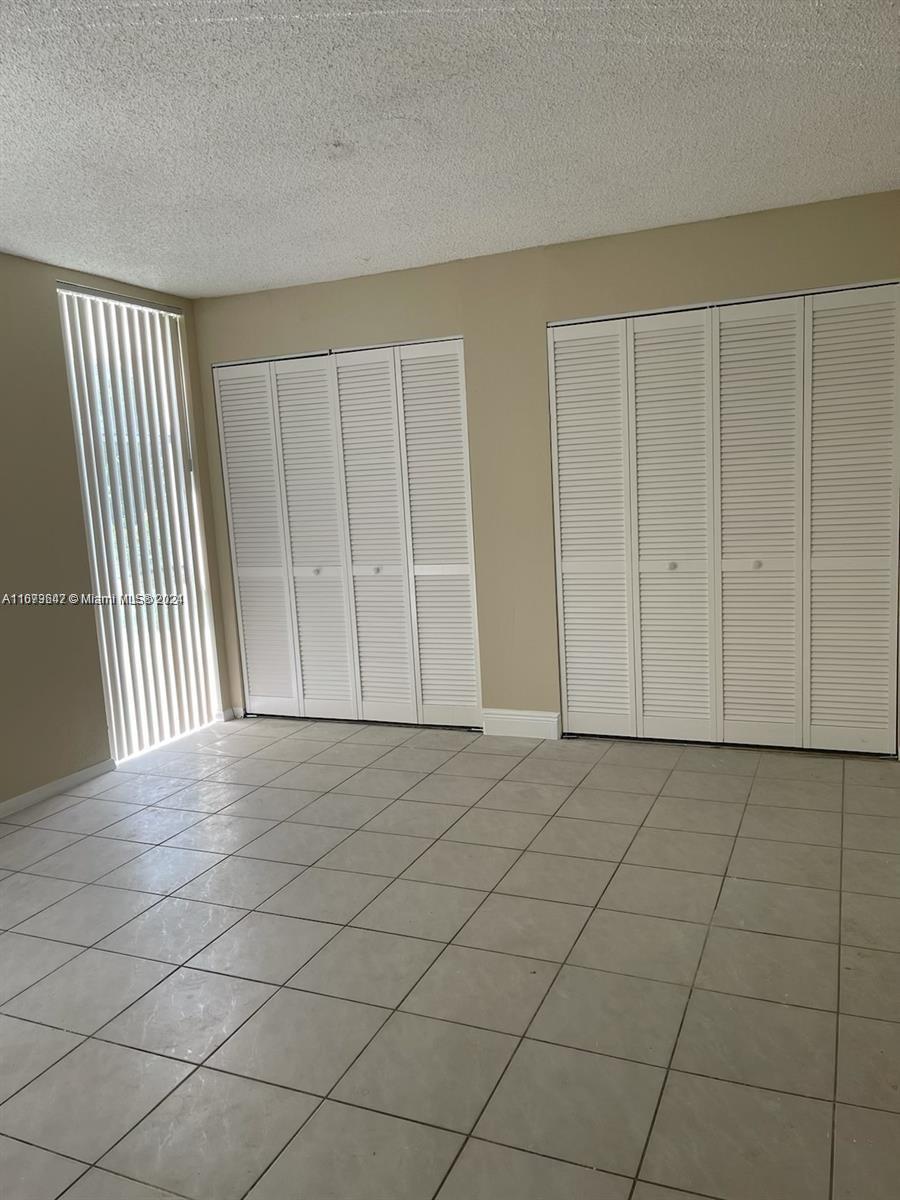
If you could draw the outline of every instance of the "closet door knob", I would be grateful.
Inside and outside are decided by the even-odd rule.
[[[757,570],[762,568],[763,564],[762,560],[756,559],[753,563],[753,570]]]
[[[316,576],[320,575],[320,569],[321,568],[317,567],[312,569],[312,573],[315,577]]]
[[[677,569],[677,561],[670,561],[668,564],[668,570],[672,571]]]
[[[381,573],[381,567],[376,565],[373,569],[373,573],[377,575]]]

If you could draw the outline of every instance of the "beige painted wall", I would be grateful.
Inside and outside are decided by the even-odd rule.
[[[0,255],[0,377],[3,385],[0,454],[0,592],[91,591],[91,587],[64,354],[56,295],[57,280],[63,279],[133,297],[180,305],[186,310],[188,353],[194,353],[189,302],[10,255]],[[0,690],[0,802],[110,757],[93,609],[85,607],[0,608],[0,660],[3,686]]]
[[[342,281],[195,301],[198,363],[209,435],[215,432],[211,363],[461,334],[465,342],[478,602],[485,707],[559,711],[559,699],[546,338],[546,323],[900,277],[900,192],[890,192],[527,250]],[[218,446],[209,436],[215,522],[225,612],[228,704],[239,704],[241,691]]]

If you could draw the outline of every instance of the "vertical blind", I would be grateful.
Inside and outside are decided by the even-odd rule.
[[[103,678],[112,751],[117,762],[209,723],[214,717],[216,686],[206,566],[191,460],[180,315],[62,288],[58,289],[80,474]]]

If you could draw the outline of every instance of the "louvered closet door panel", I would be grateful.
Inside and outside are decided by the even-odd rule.
[[[279,477],[269,364],[249,364],[215,369],[215,379],[242,657],[246,708],[254,714],[300,715],[283,519],[281,482]]]
[[[563,690],[563,727],[566,732],[623,735],[635,735],[631,578],[628,555],[629,519],[626,321],[610,321],[553,329],[550,338],[561,667]]]
[[[417,706],[408,584],[408,568],[393,348],[335,354],[352,568],[362,717],[369,720],[417,721]]]
[[[807,392],[807,463],[809,627],[808,640],[808,745],[819,748],[887,752],[896,750],[898,291],[896,285],[809,297],[806,302]]]
[[[481,710],[468,473],[464,377],[462,343],[451,341],[396,348],[409,518],[409,543],[413,572],[415,626],[421,696],[421,720],[427,723],[471,725],[481,723]]]
[[[802,745],[802,419],[803,299],[787,299],[722,307],[713,315],[718,351],[716,378],[719,434],[723,737],[725,741],[780,745]]]
[[[648,737],[716,739],[716,663],[713,570],[713,515],[710,364],[710,313],[701,310],[633,319],[634,473],[638,560],[640,733]]]
[[[300,660],[300,682],[305,717],[357,717],[357,690],[346,544],[346,528],[337,416],[337,399],[333,355],[280,361],[272,364],[281,448]]]

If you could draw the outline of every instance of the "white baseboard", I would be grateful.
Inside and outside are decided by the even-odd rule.
[[[215,721],[228,721],[243,718],[245,714],[243,708],[229,708],[216,712],[214,716]]]
[[[15,813],[30,805],[55,795],[65,793],[68,789],[115,769],[116,765],[112,758],[103,761],[9,799],[0,803],[0,818]]]
[[[535,737],[552,740],[560,738],[560,713],[516,710],[483,709],[483,727],[485,735]]]

